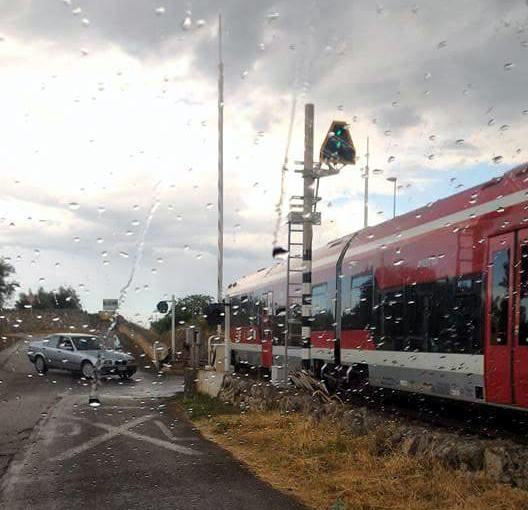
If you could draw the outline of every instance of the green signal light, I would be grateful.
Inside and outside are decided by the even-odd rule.
[[[338,135],[336,136],[340,136],[342,134],[342,130],[340,130],[342,129],[338,130],[336,134]]]
[[[337,148],[340,148],[341,144],[342,143],[338,141],[336,144]]]

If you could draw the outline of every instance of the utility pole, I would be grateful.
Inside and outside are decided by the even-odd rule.
[[[219,303],[222,301],[223,279],[223,110],[224,106],[223,89],[224,88],[223,77],[224,71],[222,57],[222,18],[219,14],[218,31],[219,53],[219,70],[218,93],[218,257],[217,280],[217,299]]]
[[[314,104],[305,104],[305,126],[303,184],[303,251],[302,258],[303,262],[302,273],[302,318],[301,327],[303,354],[302,361],[303,368],[309,368],[310,360],[309,351],[311,343],[311,323],[312,301],[312,250],[313,222],[314,186],[315,182],[314,177]]]
[[[368,204],[369,182],[369,137],[367,137],[367,144],[366,163],[364,179],[365,179],[364,202],[364,228],[368,227]]]
[[[173,293],[172,297],[171,312],[171,351],[172,355],[171,356],[172,362],[176,362],[176,353],[175,330],[175,297]]]
[[[220,304],[223,299],[223,129],[224,91],[224,68],[222,50],[222,17],[220,13],[218,20],[218,68],[219,72],[218,85],[218,258],[217,281],[217,300]],[[227,374],[231,365],[230,340],[230,308],[228,303],[225,303],[224,312],[224,370]],[[222,333],[222,326],[220,323],[217,328],[217,335],[220,340]]]

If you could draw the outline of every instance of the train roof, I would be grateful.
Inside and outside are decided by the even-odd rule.
[[[359,247],[388,237],[397,235],[414,227],[426,224],[432,221],[456,216],[456,214],[519,191],[528,189],[528,163],[523,163],[506,172],[502,175],[468,189],[441,199],[409,212],[403,214],[379,224],[362,229],[333,240],[313,251],[313,261],[324,259],[335,263],[346,242],[352,237],[351,247]],[[260,269],[256,272],[238,279],[228,286],[227,295],[232,295],[257,288],[268,279],[286,271],[286,262],[282,261],[270,267]]]

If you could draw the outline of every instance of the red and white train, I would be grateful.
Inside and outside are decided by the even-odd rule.
[[[380,224],[333,241],[313,252],[312,329],[310,346],[295,344],[288,347],[289,366],[309,363],[314,372],[323,377],[329,374],[346,379],[365,377],[370,385],[460,400],[515,407],[528,408],[528,165],[524,164],[490,181]],[[227,294],[231,307],[232,364],[269,368],[284,363],[284,338],[286,298],[286,262],[239,279],[229,286]]]

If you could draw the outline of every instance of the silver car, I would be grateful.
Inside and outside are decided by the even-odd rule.
[[[137,371],[137,364],[132,356],[128,354],[105,348],[105,341],[102,337],[86,334],[59,333],[51,335],[39,340],[30,341],[28,349],[28,357],[39,373],[46,373],[49,368],[56,368],[80,373],[86,378],[94,378],[96,367],[100,375],[119,375],[123,380],[130,377]]]

